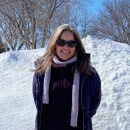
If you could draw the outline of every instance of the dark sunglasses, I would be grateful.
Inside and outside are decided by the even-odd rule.
[[[56,42],[58,46],[65,46],[66,42],[68,46],[72,48],[77,46],[77,42],[72,40],[68,41],[66,41],[62,39],[57,39]]]

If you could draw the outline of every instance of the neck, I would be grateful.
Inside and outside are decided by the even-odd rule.
[[[66,61],[60,61],[57,56],[54,56],[53,58],[53,62],[60,65],[66,65],[76,61],[77,59],[77,57],[75,56],[70,59]]]
[[[61,59],[57,54],[56,57],[57,57],[59,61],[64,62],[69,60],[74,57],[74,55],[68,59],[66,60]]]

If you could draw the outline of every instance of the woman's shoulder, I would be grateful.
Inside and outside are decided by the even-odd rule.
[[[97,80],[95,79],[100,80],[100,77],[96,69],[93,67],[93,71],[90,71],[90,74],[87,76],[90,77],[91,80]]]
[[[96,69],[93,67],[94,71],[89,71],[89,74],[82,74],[80,75],[82,80],[85,76],[85,80],[88,81],[89,81],[89,83],[94,85],[95,86],[97,84],[101,84],[101,80],[99,75]]]
[[[38,72],[34,72],[33,79],[34,82],[35,80],[35,83],[39,83],[42,84],[44,80],[44,74],[39,74]]]
[[[35,68],[36,68],[42,64],[43,62],[43,60],[38,59],[34,61]]]

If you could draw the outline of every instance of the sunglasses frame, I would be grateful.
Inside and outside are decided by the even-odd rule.
[[[67,41],[66,41],[62,39],[59,38],[56,40],[56,44],[59,46],[65,46],[66,44],[70,47],[73,48],[77,46],[77,42],[73,40]],[[59,44],[59,42],[62,42],[62,44]],[[73,44],[74,42],[75,44],[76,45]],[[73,43],[72,44],[72,42],[73,42]],[[72,47],[72,45],[73,45],[73,46]]]

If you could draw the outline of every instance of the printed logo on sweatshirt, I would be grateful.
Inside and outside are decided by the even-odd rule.
[[[62,79],[58,81],[53,83],[52,85],[52,89],[55,90],[57,88],[64,88],[64,89],[68,88],[72,88],[72,84],[67,80],[66,79]]]

